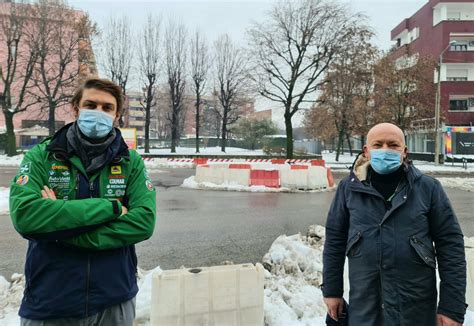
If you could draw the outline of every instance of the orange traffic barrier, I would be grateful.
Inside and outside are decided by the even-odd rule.
[[[324,167],[325,165],[325,161],[323,160],[311,160],[311,165],[314,166],[320,166]]]
[[[334,181],[333,176],[331,170],[331,169],[329,166],[327,169],[327,175],[328,183],[329,187],[333,187],[334,185]]]
[[[251,169],[251,164],[229,164],[229,169]]]
[[[273,164],[284,164],[286,163],[286,159],[272,159],[271,162]]]
[[[251,170],[250,181],[250,185],[255,186],[262,186],[275,188],[279,188],[280,186],[280,182],[279,171],[271,170],[270,171],[266,170]]]
[[[291,170],[306,170],[308,169],[308,165],[291,165]]]
[[[198,165],[202,165],[207,164],[208,158],[194,158],[194,164]]]

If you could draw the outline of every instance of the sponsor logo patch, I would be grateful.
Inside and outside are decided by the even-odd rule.
[[[24,185],[28,183],[29,179],[30,178],[26,175],[22,175],[20,176],[19,176],[16,182],[19,185]]]
[[[23,174],[29,174],[31,170],[31,162],[27,162],[29,163],[26,163],[22,165],[21,165],[20,169],[20,173]]]
[[[122,174],[122,171],[121,166],[117,165],[119,166],[111,166],[111,174],[114,175]]]
[[[146,185],[149,191],[153,191],[154,189],[154,187],[151,181],[147,180],[146,181]]]
[[[54,170],[69,170],[69,167],[68,166],[60,165],[53,165],[52,168]]]

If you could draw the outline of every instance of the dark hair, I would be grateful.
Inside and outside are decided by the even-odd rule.
[[[116,99],[117,105],[117,115],[121,116],[123,107],[123,96],[121,87],[111,81],[106,79],[94,78],[89,78],[83,82],[81,86],[77,89],[71,100],[74,110],[79,110],[79,104],[82,98],[83,92],[86,89],[95,89],[103,91],[108,93],[112,95]]]

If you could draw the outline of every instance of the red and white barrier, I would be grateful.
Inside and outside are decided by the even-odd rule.
[[[221,185],[262,186],[272,188],[278,188],[282,187],[292,189],[302,189],[306,190],[317,189],[322,189],[335,186],[330,169],[322,166],[320,161],[314,164],[310,160],[309,164],[295,164],[291,165],[278,162],[274,165],[269,162],[231,163],[227,164],[215,163],[210,162],[206,165],[198,165],[196,168],[196,174],[195,181],[202,184],[206,182]]]

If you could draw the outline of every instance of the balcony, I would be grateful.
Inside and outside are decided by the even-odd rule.
[[[433,26],[445,21],[453,21],[457,22],[474,21],[474,3],[444,3],[442,2],[433,7]]]

